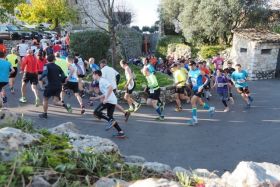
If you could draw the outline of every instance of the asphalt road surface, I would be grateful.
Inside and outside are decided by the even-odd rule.
[[[255,100],[250,110],[244,110],[244,104],[239,95],[234,93],[236,102],[229,113],[224,113],[222,104],[214,94],[209,104],[215,106],[217,111],[213,118],[210,118],[208,113],[200,107],[198,111],[199,125],[195,127],[185,126],[186,122],[191,116],[191,107],[187,104],[183,105],[184,110],[179,113],[174,111],[174,104],[168,105],[165,110],[166,121],[160,122],[155,121],[156,113],[151,107],[143,106],[137,113],[133,114],[127,123],[125,123],[122,115],[118,112],[114,113],[116,118],[129,138],[123,140],[113,139],[118,145],[122,153],[126,155],[137,155],[145,157],[149,161],[155,161],[171,165],[172,167],[181,166],[188,169],[205,168],[212,171],[215,170],[222,172],[228,170],[232,171],[240,161],[271,162],[271,163],[280,164],[280,92],[280,80],[263,80],[249,83],[252,94]],[[11,95],[8,91],[8,107],[14,111],[34,120],[35,126],[41,128],[49,128],[54,127],[62,123],[70,121],[74,122],[83,134],[93,135],[102,137],[112,139],[112,133],[116,130],[105,131],[105,121],[99,121],[92,116],[92,107],[87,106],[87,110],[85,115],[80,115],[80,111],[77,100],[73,96],[70,98],[66,97],[66,101],[71,103],[74,108],[73,113],[69,114],[62,108],[51,105],[49,108],[49,118],[46,120],[39,119],[37,115],[43,111],[42,106],[36,108],[34,105],[34,97],[28,85],[28,98],[29,104],[22,105],[18,102],[20,86],[20,81],[18,77],[16,84],[17,94]]]

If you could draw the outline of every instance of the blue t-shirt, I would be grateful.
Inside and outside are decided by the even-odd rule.
[[[200,70],[198,69],[194,70],[190,70],[189,73],[189,81],[191,82],[193,91],[196,91],[194,92],[198,91],[199,87],[201,87],[203,84],[203,76],[201,74]]]
[[[5,82],[5,83],[9,82],[9,78],[11,67],[11,63],[3,59],[0,59],[0,82]]]
[[[236,72],[238,71],[233,72],[231,76],[232,80],[234,81],[235,87],[240,88],[248,87],[248,85],[246,81],[246,80],[248,76],[247,72],[244,70],[240,71],[242,72]]]
[[[99,67],[97,64],[90,64],[90,69],[91,67],[92,72],[94,72],[101,69]]]
[[[148,69],[150,73],[153,73],[151,74],[155,73],[155,69],[154,66],[149,63],[147,66]]]

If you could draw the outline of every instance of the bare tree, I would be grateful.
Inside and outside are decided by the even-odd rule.
[[[83,12],[90,20],[96,27],[104,31],[109,34],[111,42],[112,61],[112,65],[114,68],[116,64],[117,48],[117,42],[116,27],[118,24],[122,24],[124,23],[128,24],[129,19],[131,23],[131,21],[132,17],[127,10],[124,10],[123,7],[120,9],[120,6],[116,7],[115,4],[115,0],[90,0],[93,4],[95,1],[98,11],[97,15],[94,16],[88,12],[92,11],[93,10],[89,10],[83,5],[81,5]],[[118,9],[123,11],[118,11]]]

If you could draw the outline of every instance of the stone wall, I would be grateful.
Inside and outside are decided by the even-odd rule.
[[[182,56],[186,58],[192,57],[191,56],[191,48],[188,46],[184,44],[169,44],[168,47],[167,52],[167,56],[171,56],[175,58],[176,59],[181,58]]]
[[[262,43],[260,43],[239,37],[238,35],[235,35],[233,41],[233,46],[231,52],[231,58],[234,64],[238,63],[242,65],[243,69],[247,70],[249,75],[249,78],[252,80],[266,79],[270,79],[275,77],[277,61],[279,49],[280,44]],[[271,50],[270,54],[261,54],[261,49],[271,49]],[[247,49],[247,52],[240,52],[241,48],[246,49]]]

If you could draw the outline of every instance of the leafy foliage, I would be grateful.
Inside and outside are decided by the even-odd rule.
[[[202,46],[200,49],[199,53],[200,57],[203,57],[201,58],[205,59],[211,58],[217,55],[217,53],[225,49],[225,47],[223,46],[217,45],[213,45],[215,46]]]
[[[175,36],[169,35],[171,36],[166,36],[160,39],[158,42],[156,49],[156,56],[163,58],[166,58],[167,54],[168,46],[170,44],[175,44],[184,43],[184,38],[180,36]]]
[[[75,52],[79,53],[81,56],[87,59],[91,57],[94,57],[97,62],[104,58],[106,58],[106,55],[110,46],[110,40],[109,35],[103,32],[99,31],[86,31],[84,32],[74,33],[69,36],[71,36],[71,40],[70,46],[72,53]],[[83,47],[80,46],[85,46]]]

